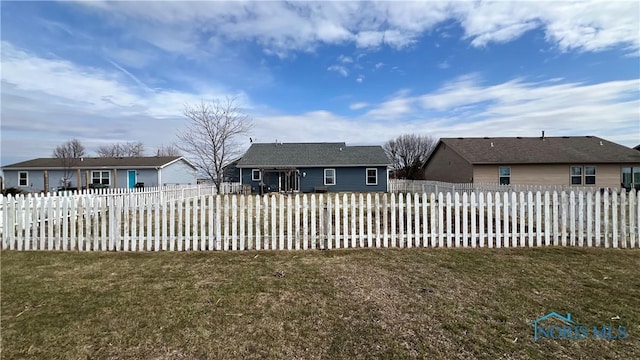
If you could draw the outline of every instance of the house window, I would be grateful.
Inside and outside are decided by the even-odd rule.
[[[511,171],[510,167],[499,167],[499,184],[502,185],[509,185],[510,183],[510,179]]]
[[[585,166],[584,169],[585,176],[584,181],[585,185],[595,185],[596,183],[596,170],[595,166]]]
[[[366,171],[366,185],[377,185],[377,169],[375,168],[367,168]]]
[[[253,169],[252,172],[252,181],[261,181],[261,171],[258,169]]]
[[[571,177],[570,181],[571,185],[582,185],[582,167],[580,166],[571,166]]]
[[[622,187],[629,190],[635,188],[636,190],[640,190],[640,167],[622,167],[622,181],[621,183]]]
[[[19,172],[19,186],[24,187],[28,186],[28,172]]]
[[[110,172],[108,171],[92,171],[92,184],[109,185],[110,185]]]
[[[336,174],[335,169],[324,169],[324,185],[335,185],[336,183]]]

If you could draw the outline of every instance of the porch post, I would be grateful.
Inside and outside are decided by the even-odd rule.
[[[44,170],[43,172],[44,182],[44,192],[45,194],[49,192],[49,181],[48,170]]]

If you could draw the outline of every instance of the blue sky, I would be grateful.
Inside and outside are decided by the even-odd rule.
[[[595,135],[629,146],[640,144],[640,3],[636,1],[578,2],[487,2],[483,1],[421,2],[261,2],[162,2],[158,1],[22,2],[1,1],[1,67],[1,165],[49,155],[58,144],[77,137],[91,155],[99,145],[128,141],[142,141],[151,156],[156,147],[177,141],[175,134],[186,126],[182,113],[185,104],[234,96],[254,121],[250,136],[260,142],[344,141],[350,144],[379,144],[407,132],[439,137],[478,136],[539,136],[543,129],[547,136]]]

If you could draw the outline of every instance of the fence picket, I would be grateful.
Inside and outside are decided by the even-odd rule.
[[[358,200],[358,243],[360,248],[364,247],[364,209],[363,211],[364,204],[363,195],[359,193]]]
[[[308,198],[307,194],[304,194],[303,197],[303,240],[302,247],[303,251],[308,249],[309,235],[309,224],[308,226],[309,220],[309,205]]]
[[[495,228],[495,246],[496,248],[500,248],[501,236],[502,236],[501,231],[502,230],[501,223],[501,206],[502,206],[500,193],[496,192],[495,194],[494,192],[495,210],[495,222],[494,220]]]
[[[343,229],[342,230],[343,234],[342,239],[342,248],[349,248],[349,205],[348,201],[349,197],[345,194],[343,194],[342,203],[342,210],[341,208],[342,216],[342,225]]]
[[[583,227],[584,221],[584,194],[581,190],[578,194],[578,246],[583,248],[584,244],[584,225]]]
[[[367,248],[369,248],[373,247],[372,236],[373,231],[372,230],[373,226],[372,221],[373,221],[372,217],[373,211],[371,194],[368,193],[366,196],[366,215],[367,239],[366,237],[367,243]]]
[[[391,242],[390,246],[395,248],[396,246],[397,248],[396,225],[396,212],[397,208],[395,198],[396,200],[395,194],[392,193],[390,196],[391,197],[390,202],[390,210],[389,210],[391,214]]]
[[[274,199],[278,198],[278,245],[277,249],[282,250],[284,249],[285,241],[285,217],[284,198],[279,195],[274,195]],[[275,226],[275,221],[274,224]],[[275,246],[275,241],[274,244]]]
[[[604,228],[604,232],[603,237],[604,247],[607,248],[609,247],[609,233],[610,229],[609,224],[609,208],[610,204],[609,199],[609,195],[608,191],[605,191],[603,195],[603,206]]]
[[[412,242],[412,193],[408,193],[406,197],[406,236],[405,247],[410,248],[412,247],[411,240]]]
[[[478,199],[479,221],[479,235],[478,244],[476,244],[480,247],[484,247],[485,230],[484,217],[484,210],[485,206],[484,199],[484,194],[479,192]],[[472,245],[472,247],[476,247],[475,241]]]
[[[454,242],[454,247],[459,248],[457,247],[461,247],[460,238],[461,227],[460,210],[460,197],[459,193],[456,192],[453,199],[454,203],[454,227],[455,231]]]
[[[316,198],[315,196],[311,196],[310,203],[310,209],[311,213],[310,217],[311,225],[311,249],[316,249],[317,238],[316,225],[316,216],[317,212],[316,205]]]
[[[535,246],[539,248],[542,244],[542,234],[543,230],[542,225],[542,199],[540,191],[537,191],[535,195],[535,222],[536,220],[535,227]]]
[[[637,193],[634,188],[629,194],[629,200],[628,198],[629,208],[629,238],[630,248],[636,248],[636,239],[638,235],[638,228],[639,224],[636,220],[636,209]]]
[[[326,234],[326,236],[323,242],[324,246],[324,249],[332,249],[331,244],[333,240],[333,235],[332,237],[333,229],[333,204],[331,195],[327,195],[326,202],[324,206],[325,220],[326,225],[325,226],[325,230],[321,233]]]
[[[287,240],[286,247],[287,250],[293,250],[293,210],[292,197],[287,195],[286,200],[286,207],[287,205],[286,212],[286,221],[287,225],[286,230],[287,230],[286,239]],[[241,221],[242,223],[242,218]]]
[[[382,213],[383,221],[383,242],[382,247],[385,248],[389,247],[389,207],[390,209],[388,194],[384,193],[386,194],[383,194],[383,201],[382,199],[383,205]]]
[[[618,199],[615,188],[612,193],[611,199],[612,207],[611,205],[612,231],[612,248],[618,248],[618,217],[617,219],[618,211]]]
[[[375,196],[375,221],[376,219],[375,226],[376,230],[375,237],[375,247],[380,249],[381,245],[381,206],[380,197],[378,193],[376,193]]]
[[[509,211],[511,202],[510,201],[510,195],[514,193],[503,193],[503,199],[502,204],[503,202],[503,241],[502,245],[505,247],[509,247],[510,243],[510,231],[509,227],[510,221],[509,215],[510,213]]]
[[[470,207],[471,227],[471,231],[470,244],[468,244],[472,247],[476,247],[477,235],[477,222],[476,217],[478,205],[476,201],[476,193],[472,191],[470,198]]]
[[[551,223],[550,218],[551,214],[550,209],[551,204],[550,201],[551,200],[549,192],[545,190],[544,195],[544,246],[550,246],[550,241]]]
[[[295,209],[295,220],[294,218],[295,230],[294,236],[295,242],[295,250],[300,250],[301,246],[300,247],[301,229],[300,223],[301,215],[300,217],[301,213],[302,210],[300,202],[300,198],[299,194],[295,194],[295,199],[294,203]]]
[[[493,194],[488,191],[486,199],[486,213],[487,219],[486,217],[487,235],[487,246],[491,249],[493,246],[493,234],[494,230],[493,219],[494,219],[493,214]],[[485,246],[481,243],[481,247]]]
[[[626,241],[627,237],[627,224],[626,217],[627,204],[626,191],[621,191],[620,196],[620,218],[619,229],[620,227],[619,237],[620,247],[623,248],[627,247]]]

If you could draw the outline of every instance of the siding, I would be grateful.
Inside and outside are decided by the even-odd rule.
[[[455,183],[469,183],[473,181],[473,166],[463,158],[444,144],[440,143],[430,158],[425,170],[425,179],[439,181]]]
[[[133,169],[137,171],[136,182],[142,182],[147,187],[158,186],[158,175],[157,170],[153,169],[120,168],[115,171],[111,169],[99,168],[101,169],[80,169],[80,182],[78,182],[77,175],[77,170],[72,170],[70,178],[70,186],[78,188],[86,188],[85,174],[88,172],[88,182],[92,182],[91,175],[93,171],[109,171],[110,175],[110,187],[115,187],[124,188],[128,187],[128,171]],[[185,162],[181,160],[162,169],[162,185],[189,184],[196,184],[196,178],[194,169]],[[25,187],[19,186],[19,174],[23,170],[4,170],[5,178],[5,187],[15,187],[30,192],[39,192],[44,191],[44,170],[25,170],[28,174],[28,178],[29,186]],[[54,191],[62,185],[62,179],[65,173],[64,170],[49,170],[49,187],[48,191]]]
[[[197,184],[196,171],[182,159],[169,165],[161,169],[161,179],[162,185],[189,184]],[[157,179],[155,181],[157,184]]]
[[[534,185],[570,185],[570,167],[574,165],[579,166],[591,165],[596,166],[596,187],[605,188],[620,188],[621,178],[621,168],[629,165],[609,164],[566,164],[552,165],[543,164],[539,165],[504,165],[511,167],[511,184]],[[500,165],[475,165],[473,175],[473,183],[498,183],[499,180],[498,169]]]
[[[354,191],[361,192],[383,192],[387,191],[387,167],[353,167],[345,168],[335,167],[336,173],[336,185],[324,185],[324,168],[299,168],[301,174],[300,181],[300,192],[313,192],[316,187],[326,187],[327,191],[334,192]],[[263,181],[267,187],[266,191],[278,191],[278,177],[277,173],[263,174]],[[259,181],[251,181],[251,175],[252,169],[242,168],[242,183],[246,185],[251,184],[253,193],[259,193]],[[366,185],[366,168],[375,168],[378,170],[377,179],[377,185]]]

